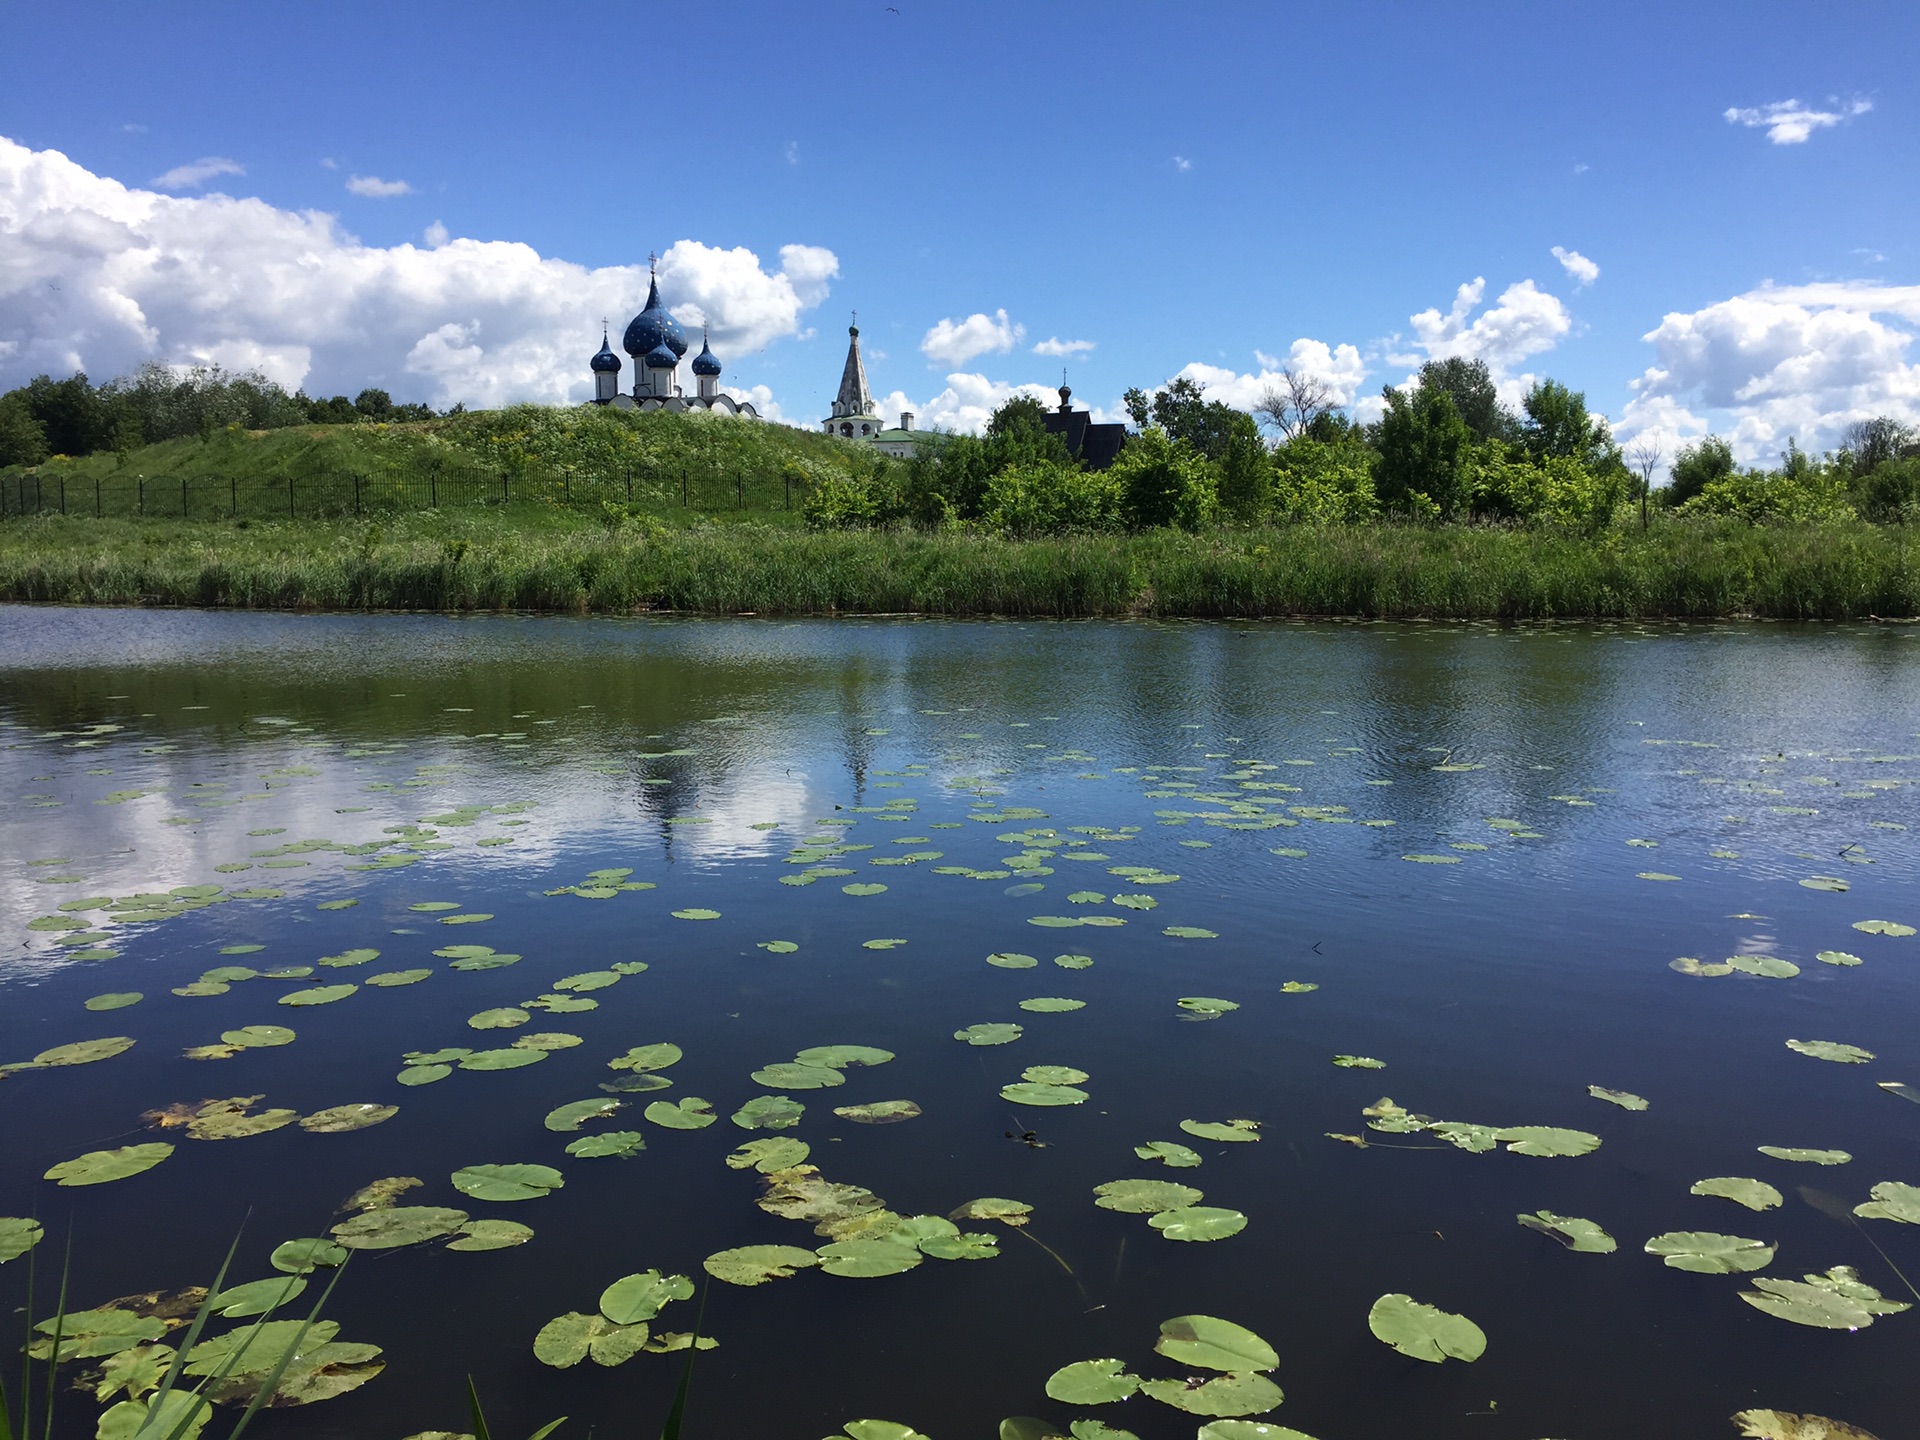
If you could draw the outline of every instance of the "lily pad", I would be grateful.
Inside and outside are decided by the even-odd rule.
[[[857,882],[841,886],[842,892],[850,896],[865,897],[883,893],[888,889],[887,885],[876,882]]]
[[[96,1040],[70,1043],[45,1050],[34,1056],[34,1064],[47,1067],[70,1066],[97,1062],[123,1053],[134,1045],[135,1041],[129,1037],[110,1037]]]
[[[1019,1082],[1003,1086],[1000,1091],[1001,1098],[1016,1104],[1045,1107],[1083,1104],[1089,1097],[1088,1092],[1072,1086],[1029,1082]]]
[[[45,1172],[44,1178],[55,1181],[62,1186],[73,1187],[104,1183],[131,1177],[154,1167],[173,1153],[174,1145],[164,1142],[151,1142],[108,1150],[88,1152],[74,1159],[58,1163]]]
[[[345,1133],[371,1127],[391,1118],[398,1110],[398,1106],[367,1103],[334,1106],[299,1119],[300,1127],[311,1133]]]
[[[1870,1191],[1872,1199],[1854,1208],[1854,1214],[1863,1218],[1891,1220],[1909,1224],[1920,1224],[1920,1187],[1897,1182],[1879,1182]]]
[[[479,1030],[514,1028],[526,1024],[531,1018],[526,1010],[516,1007],[500,1007],[479,1012],[469,1017],[466,1023],[471,1028]]]
[[[967,1202],[949,1213],[949,1219],[956,1221],[967,1220],[997,1220],[1014,1228],[1025,1227],[1033,1210],[1032,1205],[1020,1201],[996,1197],[986,1197]]]
[[[1106,1404],[1123,1400],[1134,1394],[1141,1384],[1140,1377],[1126,1372],[1124,1361],[1116,1358],[1075,1362],[1056,1371],[1046,1380],[1045,1391],[1049,1398],[1065,1404],[1078,1405]]]
[[[411,1087],[432,1083],[446,1078],[453,1073],[453,1067],[445,1064],[408,1066],[401,1070],[396,1077],[398,1083]]]
[[[542,1197],[563,1186],[565,1182],[560,1172],[544,1165],[530,1164],[485,1164],[464,1167],[450,1176],[454,1188],[474,1198],[489,1201],[520,1201]]]
[[[1798,1282],[1763,1277],[1752,1282],[1753,1289],[1740,1291],[1740,1297],[1754,1307],[1777,1318],[1812,1327],[1854,1331],[1871,1325],[1876,1317],[1903,1312],[1913,1307],[1909,1303],[1887,1300],[1875,1288],[1862,1282],[1853,1267],[1837,1266],[1822,1274],[1807,1274]]]
[[[1035,997],[1019,1002],[1019,1008],[1032,1013],[1068,1013],[1085,1008],[1086,1002],[1081,1000],[1061,997]]]
[[[686,1275],[663,1275],[661,1271],[651,1269],[616,1280],[602,1292],[599,1302],[600,1312],[615,1324],[632,1325],[650,1321],[669,1303],[690,1298],[694,1292],[693,1282]]]
[[[1600,1146],[1601,1138],[1588,1132],[1550,1127],[1525,1126],[1506,1128],[1495,1132],[1493,1139],[1505,1144],[1511,1153],[1535,1156],[1576,1156],[1588,1153]]]
[[[1180,1379],[1151,1379],[1141,1383],[1140,1393],[1191,1414],[1213,1417],[1235,1417],[1265,1413],[1279,1405],[1284,1397],[1280,1388],[1262,1374],[1238,1373],[1216,1377],[1195,1387]]]
[[[1754,1271],[1765,1267],[1773,1257],[1777,1246],[1756,1240],[1710,1232],[1670,1232],[1651,1238],[1645,1246],[1646,1253],[1660,1256],[1668,1267],[1692,1272],[1710,1274]]]
[[[845,1077],[839,1070],[828,1067],[795,1063],[775,1063],[754,1071],[750,1076],[757,1084],[771,1088],[808,1090],[837,1087],[845,1083]]]
[[[1776,956],[1747,954],[1726,957],[1724,964],[1731,970],[1762,978],[1792,978],[1801,974],[1799,965]]]
[[[1876,1058],[1874,1053],[1850,1044],[1828,1041],[1805,1041],[1790,1039],[1785,1042],[1787,1048],[1808,1056],[1836,1063],[1855,1064],[1865,1063]]]
[[[1877,1440],[1874,1436],[1849,1424],[1813,1414],[1800,1414],[1768,1409],[1749,1409],[1737,1413],[1730,1418],[1741,1427],[1740,1434],[1753,1440]]]
[[[1756,1148],[1760,1153],[1779,1160],[1801,1163],[1810,1163],[1829,1166],[1850,1163],[1852,1157],[1849,1152],[1835,1149],[1814,1149],[1763,1145]]]
[[[1382,1296],[1373,1304],[1368,1317],[1369,1328],[1377,1338],[1405,1355],[1438,1364],[1449,1358],[1470,1362],[1479,1359],[1486,1349],[1486,1334],[1468,1318],[1416,1301],[1402,1292]]]
[[[1348,1055],[1335,1055],[1332,1060],[1333,1065],[1343,1068],[1385,1069],[1385,1062],[1371,1057]]]
[[[43,1226],[37,1219],[18,1217],[0,1217],[0,1264],[16,1258],[35,1247],[44,1236]]]
[[[1876,934],[1892,937],[1904,937],[1913,936],[1916,932],[1916,928],[1902,923],[1882,920],[1853,921],[1852,928],[1863,933]]]
[[[998,968],[1017,969],[1035,968],[1039,963],[1037,957],[1017,952],[996,952],[987,956],[987,963]]]
[[[129,1007],[140,1002],[144,996],[141,992],[117,992],[94,996],[85,1001],[85,1008],[90,1011],[99,1012],[113,1011]]]
[[[637,1131],[611,1131],[582,1137],[569,1143],[565,1148],[567,1154],[581,1158],[627,1158],[645,1148],[644,1137]]]
[[[1135,1154],[1142,1159],[1160,1161],[1170,1168],[1192,1168],[1202,1164],[1202,1157],[1189,1147],[1171,1141],[1152,1141],[1135,1147]]]
[[[1698,1181],[1690,1187],[1689,1193],[1698,1196],[1726,1198],[1756,1212],[1779,1207],[1783,1202],[1783,1195],[1773,1186],[1755,1179],[1736,1177],[1715,1177]]]
[[[789,1278],[799,1270],[818,1266],[820,1258],[811,1251],[786,1245],[756,1245],[720,1251],[708,1257],[702,1264],[709,1274],[723,1282],[743,1286],[759,1285],[773,1279]]]
[[[1280,1363],[1277,1353],[1262,1337],[1234,1323],[1209,1316],[1196,1314],[1180,1316],[1162,1322],[1155,1348],[1157,1352],[1179,1363],[1232,1373],[1272,1371]]]
[[[747,1142],[725,1156],[727,1166],[735,1170],[752,1168],[763,1174],[770,1174],[796,1166],[805,1161],[810,1152],[810,1146],[805,1142],[788,1137],[775,1137]]]
[[[954,1038],[974,1046],[991,1046],[1009,1043],[1020,1038],[1024,1031],[1020,1024],[1008,1022],[976,1023],[954,1033]]]
[[[1199,1189],[1171,1182],[1147,1179],[1129,1179],[1103,1183],[1094,1187],[1097,1207],[1124,1213],[1151,1214],[1195,1205],[1205,1197]]]
[[[1516,1217],[1520,1224],[1555,1240],[1570,1250],[1582,1253],[1613,1253],[1617,1248],[1617,1243],[1612,1236],[1594,1222],[1580,1218],[1560,1216],[1545,1209],[1533,1214],[1521,1214]]]
[[[349,1249],[390,1249],[437,1239],[461,1229],[470,1220],[467,1212],[453,1208],[420,1206],[390,1207],[366,1210],[335,1225],[330,1232],[339,1245]]]
[[[461,1058],[458,1063],[461,1070],[478,1071],[497,1071],[521,1068],[544,1060],[549,1052],[539,1048],[514,1046],[476,1051]]]
[[[1149,1217],[1148,1224],[1171,1241],[1216,1241],[1239,1233],[1246,1228],[1247,1218],[1242,1212],[1220,1207],[1192,1206],[1161,1211]]]
[[[431,969],[422,968],[388,972],[366,976],[364,984],[379,988],[394,988],[418,983],[430,977],[433,973]]]
[[[544,1129],[559,1133],[578,1131],[587,1120],[608,1117],[625,1105],[621,1100],[609,1097],[586,1099],[568,1103],[551,1110],[543,1120]]]
[[[1236,1119],[1223,1122],[1203,1122],[1187,1119],[1180,1121],[1179,1128],[1184,1132],[1202,1139],[1235,1143],[1249,1143],[1258,1141],[1259,1122],[1245,1119]]]
[[[1590,1085],[1587,1090],[1590,1096],[1618,1106],[1629,1111],[1645,1111],[1650,1103],[1644,1098],[1629,1092]]]
[[[1164,927],[1162,934],[1176,938],[1218,938],[1218,933],[1202,927],[1180,925]]]
[[[353,984],[337,984],[294,991],[278,997],[278,1004],[293,1006],[312,1006],[333,1003],[348,997],[357,991],[358,987]]]
[[[301,1238],[283,1242],[270,1254],[269,1263],[275,1269],[287,1274],[304,1275],[316,1268],[337,1266],[347,1258],[347,1250],[334,1242],[317,1238]]]
[[[1190,996],[1177,999],[1176,1004],[1182,1009],[1206,1019],[1211,1019],[1238,1010],[1241,1006],[1236,1002],[1212,997]]]
[[[666,1128],[680,1130],[698,1130],[714,1123],[717,1117],[711,1103],[698,1096],[685,1096],[676,1102],[658,1101],[650,1103],[643,1112],[644,1119]]]
[[[795,1058],[797,1063],[814,1066],[824,1066],[839,1069],[874,1066],[890,1062],[895,1058],[895,1053],[875,1047],[858,1045],[832,1045],[812,1047],[799,1051]]]
[[[1823,950],[1816,953],[1816,959],[1823,963],[1841,967],[1853,967],[1863,964],[1861,957],[1850,953],[1833,950]]]
[[[227,1318],[245,1318],[264,1314],[304,1292],[307,1282],[298,1275],[285,1274],[273,1278],[251,1282],[227,1288],[211,1296],[208,1303],[212,1312]]]
[[[903,1273],[922,1264],[922,1256],[916,1248],[882,1239],[878,1240],[855,1239],[828,1244],[817,1251],[821,1268],[828,1274],[853,1278],[872,1278]]]
[[[477,1252],[511,1248],[525,1243],[532,1238],[534,1232],[531,1227],[513,1221],[494,1219],[469,1220],[446,1248],[454,1251]]]
[[[797,952],[800,948],[797,943],[785,940],[757,942],[757,947],[774,954],[787,954]]]
[[[876,1125],[897,1123],[919,1117],[923,1111],[914,1101],[901,1099],[881,1101],[835,1108],[833,1112],[836,1116],[858,1123]]]
[[[650,1335],[647,1324],[619,1325],[600,1316],[571,1312],[546,1323],[536,1335],[533,1348],[536,1359],[554,1368],[568,1368],[591,1356],[597,1364],[608,1367],[618,1366],[639,1353]]]
[[[797,1126],[804,1114],[805,1106],[785,1096],[763,1095],[751,1099],[730,1117],[733,1123],[744,1129],[790,1129]]]
[[[607,1063],[610,1069],[649,1072],[668,1068],[677,1063],[684,1057],[680,1047],[669,1042],[661,1042],[631,1048],[625,1055]]]

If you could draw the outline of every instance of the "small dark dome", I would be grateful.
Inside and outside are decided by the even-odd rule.
[[[703,339],[703,347],[701,353],[692,361],[691,370],[697,376],[707,376],[718,377],[722,372],[721,363],[713,356],[708,343]]]
[[[679,362],[679,358],[669,346],[663,343],[650,350],[644,357],[644,364],[649,370],[674,369]]]
[[[611,349],[604,336],[603,345],[590,362],[591,370],[597,373],[618,373],[622,367],[621,359]]]
[[[645,306],[629,325],[623,339],[623,346],[628,354],[640,358],[662,344],[671,349],[676,359],[687,352],[688,342],[682,329],[661,302],[656,281],[650,282],[650,292]]]

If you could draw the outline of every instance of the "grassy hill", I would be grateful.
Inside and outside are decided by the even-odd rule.
[[[782,425],[702,412],[642,414],[592,406],[556,408],[529,405],[458,415],[416,424],[303,426],[264,431],[230,428],[207,436],[73,459],[57,457],[37,467],[0,469],[6,512],[65,509],[67,514],[191,518],[306,518],[524,501],[617,503],[664,516],[677,510],[714,516],[732,512],[784,513],[811,482],[881,464],[870,447]]]

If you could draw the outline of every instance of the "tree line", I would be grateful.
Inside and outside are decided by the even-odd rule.
[[[1383,413],[1372,423],[1356,422],[1313,377],[1286,369],[1250,414],[1205,396],[1205,386],[1181,377],[1152,393],[1131,388],[1123,400],[1132,422],[1129,442],[1109,470],[1094,473],[1074,464],[1061,437],[1047,432],[1040,403],[1022,396],[998,408],[982,436],[933,436],[905,466],[888,462],[814,488],[804,508],[816,528],[910,523],[933,527],[977,527],[1012,535],[1233,523],[1359,524],[1385,520],[1548,526],[1588,533],[1649,523],[1653,511],[1769,522],[1920,521],[1920,431],[1886,416],[1853,425],[1837,450],[1815,457],[1791,442],[1776,466],[1739,467],[1727,440],[1708,435],[1671,456],[1668,485],[1651,483],[1667,456],[1646,442],[1623,449],[1581,394],[1550,378],[1532,384],[1516,412],[1503,403],[1485,362],[1451,358],[1427,363],[1407,389],[1385,388]]]
[[[94,386],[83,371],[61,381],[44,374],[0,396],[0,465],[36,465],[57,454],[75,458],[104,451],[126,452],[144,445],[185,438],[206,438],[229,427],[264,430],[311,424],[394,423],[432,419],[436,412],[422,403],[396,403],[385,389],[366,388],[350,401],[344,394],[322,399],[286,390],[257,371],[230,372],[215,364],[181,371],[150,362],[133,374]]]

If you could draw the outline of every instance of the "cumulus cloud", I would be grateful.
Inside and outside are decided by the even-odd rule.
[[[347,181],[345,187],[350,193],[367,198],[392,198],[413,193],[413,188],[406,180],[386,180],[379,177],[354,174]]]
[[[1259,369],[1251,374],[1197,361],[1182,368],[1175,378],[1185,378],[1205,386],[1207,397],[1250,413],[1269,389],[1281,385],[1283,368],[1308,376],[1325,384],[1335,405],[1348,408],[1360,400],[1360,388],[1370,372],[1356,347],[1347,343],[1332,347],[1316,339],[1296,339],[1284,358],[1255,351]]]
[[[647,276],[641,265],[589,269],[513,242],[452,238],[440,227],[428,233],[429,245],[365,246],[328,213],[287,211],[250,198],[165,196],[94,174],[55,151],[34,151],[0,137],[0,389],[39,374],[85,370],[97,379],[128,372],[145,360],[257,367],[285,386],[352,394],[368,384],[439,405],[582,401],[592,392],[586,365],[600,316],[628,317],[645,300]],[[783,247],[775,270],[749,252],[681,240],[662,257],[662,295],[684,324],[711,324],[713,347],[737,378],[742,357],[801,330],[802,313],[824,300],[839,265],[831,251],[803,244]]]
[[[1096,343],[1088,340],[1063,340],[1056,337],[1051,337],[1032,346],[1032,353],[1042,356],[1058,358],[1070,358],[1090,354],[1096,347]]]
[[[1172,158],[1172,162],[1176,170],[1183,173],[1190,171],[1192,167],[1191,159],[1175,154]]]
[[[1849,423],[1883,414],[1920,422],[1920,366],[1909,360],[1920,315],[1920,286],[1824,283],[1789,287],[1766,286],[1693,311],[1671,313],[1643,337],[1655,347],[1656,362],[1631,384],[1633,395],[1622,418],[1622,433],[1677,442],[1713,428],[1728,437],[1744,461],[1771,461],[1792,435],[1808,450],[1831,447]]]
[[[956,372],[946,375],[946,388],[923,403],[916,403],[899,389],[876,400],[876,411],[889,423],[895,423],[900,411],[913,411],[919,428],[937,428],[957,433],[982,433],[994,410],[1016,396],[1031,397],[1050,409],[1059,402],[1056,388],[1034,384],[1014,384],[993,380],[981,374]]]
[[[1871,100],[1857,98],[1844,103],[1834,96],[1828,103],[1836,108],[1825,110],[1816,109],[1795,99],[1773,102],[1761,107],[1730,107],[1722,113],[1728,123],[1748,128],[1765,128],[1772,144],[1780,145],[1805,143],[1816,129],[1836,127],[1845,121],[1872,111]]]
[[[1551,252],[1567,274],[1576,282],[1576,288],[1584,288],[1594,283],[1601,273],[1598,264],[1577,251],[1555,245]]]
[[[921,343],[920,349],[934,363],[957,367],[983,354],[1009,352],[1025,338],[1024,326],[1010,321],[1003,307],[992,316],[977,312],[960,321],[944,318],[927,332]]]
[[[245,175],[245,168],[231,158],[210,156],[172,168],[149,182],[155,187],[165,190],[181,190],[198,188],[208,181],[223,175]]]
[[[1459,286],[1453,304],[1445,315],[1433,307],[1409,317],[1420,348],[1428,359],[1462,358],[1483,360],[1497,374],[1533,355],[1549,350],[1571,330],[1571,318],[1563,303],[1528,279],[1507,287],[1493,306],[1475,315],[1485,293],[1484,277]]]

